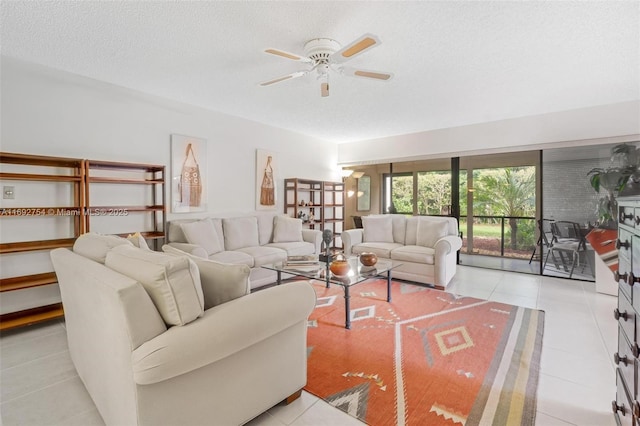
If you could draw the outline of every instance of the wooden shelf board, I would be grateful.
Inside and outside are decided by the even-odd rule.
[[[28,165],[58,167],[69,167],[78,168],[82,167],[83,160],[74,158],[55,157],[23,154],[0,152],[0,163]]]
[[[163,179],[145,179],[147,180],[139,179],[122,178],[108,177],[89,177],[88,179],[90,183],[104,183],[127,184],[138,184],[153,185],[165,183]]]
[[[10,253],[51,249],[63,247],[72,247],[75,241],[75,238],[68,238],[64,239],[45,240],[35,241],[7,243],[0,244],[0,253]]]
[[[127,170],[138,171],[143,170],[147,172],[161,172],[165,170],[165,166],[151,165],[153,164],[131,163],[114,162],[106,161],[95,161],[87,160],[88,169],[118,170]]]
[[[10,291],[57,283],[57,277],[55,272],[44,273],[17,277],[0,279],[0,292]]]
[[[106,211],[123,210],[140,212],[155,211],[164,211],[164,205],[134,206],[118,206],[110,205],[108,206],[93,206],[87,209],[87,211],[94,214]]]
[[[158,239],[163,238],[165,237],[165,233],[161,232],[155,232],[151,231],[147,232],[134,231],[134,232],[115,234],[117,235],[125,238],[129,235],[133,234],[136,232],[140,232],[141,236],[146,239]]]
[[[61,303],[50,305],[0,315],[0,330],[7,330],[23,326],[30,325],[50,320],[64,317],[64,311]]]
[[[69,182],[77,182],[81,181],[81,177],[72,175],[35,174],[23,173],[8,173],[2,172],[0,175],[0,179],[5,180],[12,180],[35,181],[46,181]]]

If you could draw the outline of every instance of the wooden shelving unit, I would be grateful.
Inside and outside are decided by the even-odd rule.
[[[333,248],[342,249],[343,245],[341,235],[344,229],[344,220],[345,208],[344,197],[345,185],[341,182],[323,182],[323,194],[324,206],[323,219],[324,217],[323,229],[331,229],[333,236]]]
[[[14,202],[3,200],[1,211],[2,226],[9,226],[14,221],[22,221],[34,218],[56,217],[72,221],[72,231],[68,237],[25,241],[14,241],[0,242],[0,255],[20,253],[25,256],[29,253],[47,251],[61,247],[72,247],[77,237],[86,232],[91,231],[107,233],[94,223],[95,218],[108,216],[109,221],[132,215],[150,215],[150,227],[143,229],[127,229],[128,223],[116,224],[117,234],[123,236],[139,231],[144,238],[153,242],[153,248],[159,249],[165,237],[166,215],[165,166],[156,165],[100,161],[9,153],[1,152],[0,163],[7,165],[0,174],[0,180],[3,186],[12,182],[37,182],[43,185],[58,185],[55,189],[61,193],[70,192],[71,205],[19,206]],[[63,317],[64,313],[61,302],[30,308],[0,315],[0,331]],[[93,205],[89,202],[91,194],[102,194],[99,188],[105,188],[102,184],[141,186],[145,195],[139,204],[135,204],[139,199],[125,198],[122,204]],[[54,271],[33,274],[0,279],[0,292],[19,291],[58,283]],[[60,192],[60,185],[67,183],[69,187]],[[119,191],[101,191],[118,195]],[[33,171],[34,173],[25,172],[21,170]]]
[[[318,229],[322,230],[323,218],[323,181],[294,178],[289,178],[285,180],[285,194],[284,213],[292,217],[302,218],[305,226],[311,229]]]
[[[344,184],[340,182],[332,182],[295,178],[287,178],[285,182],[285,191],[284,213],[292,217],[298,217],[304,220],[304,225],[312,229],[331,229],[334,235],[334,248],[342,248],[342,241],[340,236],[343,230],[344,222]],[[314,221],[305,220],[313,214]]]
[[[152,241],[155,250],[159,250],[165,237],[166,221],[166,215],[165,166],[159,165],[85,160],[86,179],[87,181],[85,198],[86,202],[86,231],[92,230],[91,219],[98,216],[112,216],[114,221],[131,213],[151,215],[151,225],[149,229],[133,229],[117,235],[125,236],[138,231],[144,238]],[[148,188],[149,202],[144,202],[136,205],[126,204],[92,205],[90,190],[101,184],[126,185],[144,186]]]
[[[85,222],[83,218],[85,187],[83,160],[79,159],[8,153],[0,153],[0,163],[23,166],[27,170],[37,169],[37,173],[19,172],[0,172],[0,180],[4,184],[11,181],[20,182],[39,182],[46,184],[58,185],[68,183],[73,202],[72,206],[44,206],[40,207],[18,206],[13,203],[3,203],[1,218],[3,226],[10,226],[11,222],[16,220],[57,216],[69,218],[73,223],[73,233],[70,237],[44,240],[4,242],[0,243],[0,254],[25,253],[54,249],[60,247],[70,247],[78,236],[85,231]],[[39,306],[0,315],[0,331],[62,317],[64,312],[61,303]],[[0,292],[8,292],[38,287],[58,283],[54,271],[0,279]],[[44,173],[45,169],[51,173]]]

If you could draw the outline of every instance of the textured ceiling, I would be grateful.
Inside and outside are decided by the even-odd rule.
[[[388,1],[368,2],[206,1],[202,2],[64,1],[2,1],[1,50],[3,54],[149,93],[333,141],[346,142],[640,99],[640,1],[562,2],[406,2]],[[324,36],[346,44],[365,33],[377,34],[383,43],[349,62],[351,66],[394,72],[394,78],[388,82],[338,76],[331,78],[331,97],[321,99],[317,82],[312,75],[261,88],[258,83],[304,68],[302,64],[262,53],[267,46],[302,54],[305,40]]]

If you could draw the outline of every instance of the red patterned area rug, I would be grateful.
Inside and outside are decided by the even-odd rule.
[[[372,280],[351,288],[351,330],[345,330],[344,294],[342,288],[334,285],[328,289],[320,282],[312,282],[318,298],[316,307],[309,319],[308,340],[308,383],[304,389],[370,425],[533,425],[535,421],[536,401],[544,317],[544,312],[500,303],[459,296],[419,286],[396,282],[392,283],[392,302],[386,302],[386,280]]]

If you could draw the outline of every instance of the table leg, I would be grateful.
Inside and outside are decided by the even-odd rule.
[[[282,275],[281,271],[278,270],[277,273],[277,282],[276,280],[277,285],[280,285],[281,283],[281,275]]]
[[[350,316],[350,303],[349,286],[344,286],[345,310],[345,327],[346,329],[350,329],[351,325]]]
[[[330,286],[330,273],[331,275],[330,269],[330,265],[328,261],[327,260],[326,267],[325,276],[326,288],[329,288]]]
[[[390,269],[387,273],[387,302],[391,302],[391,271]]]

